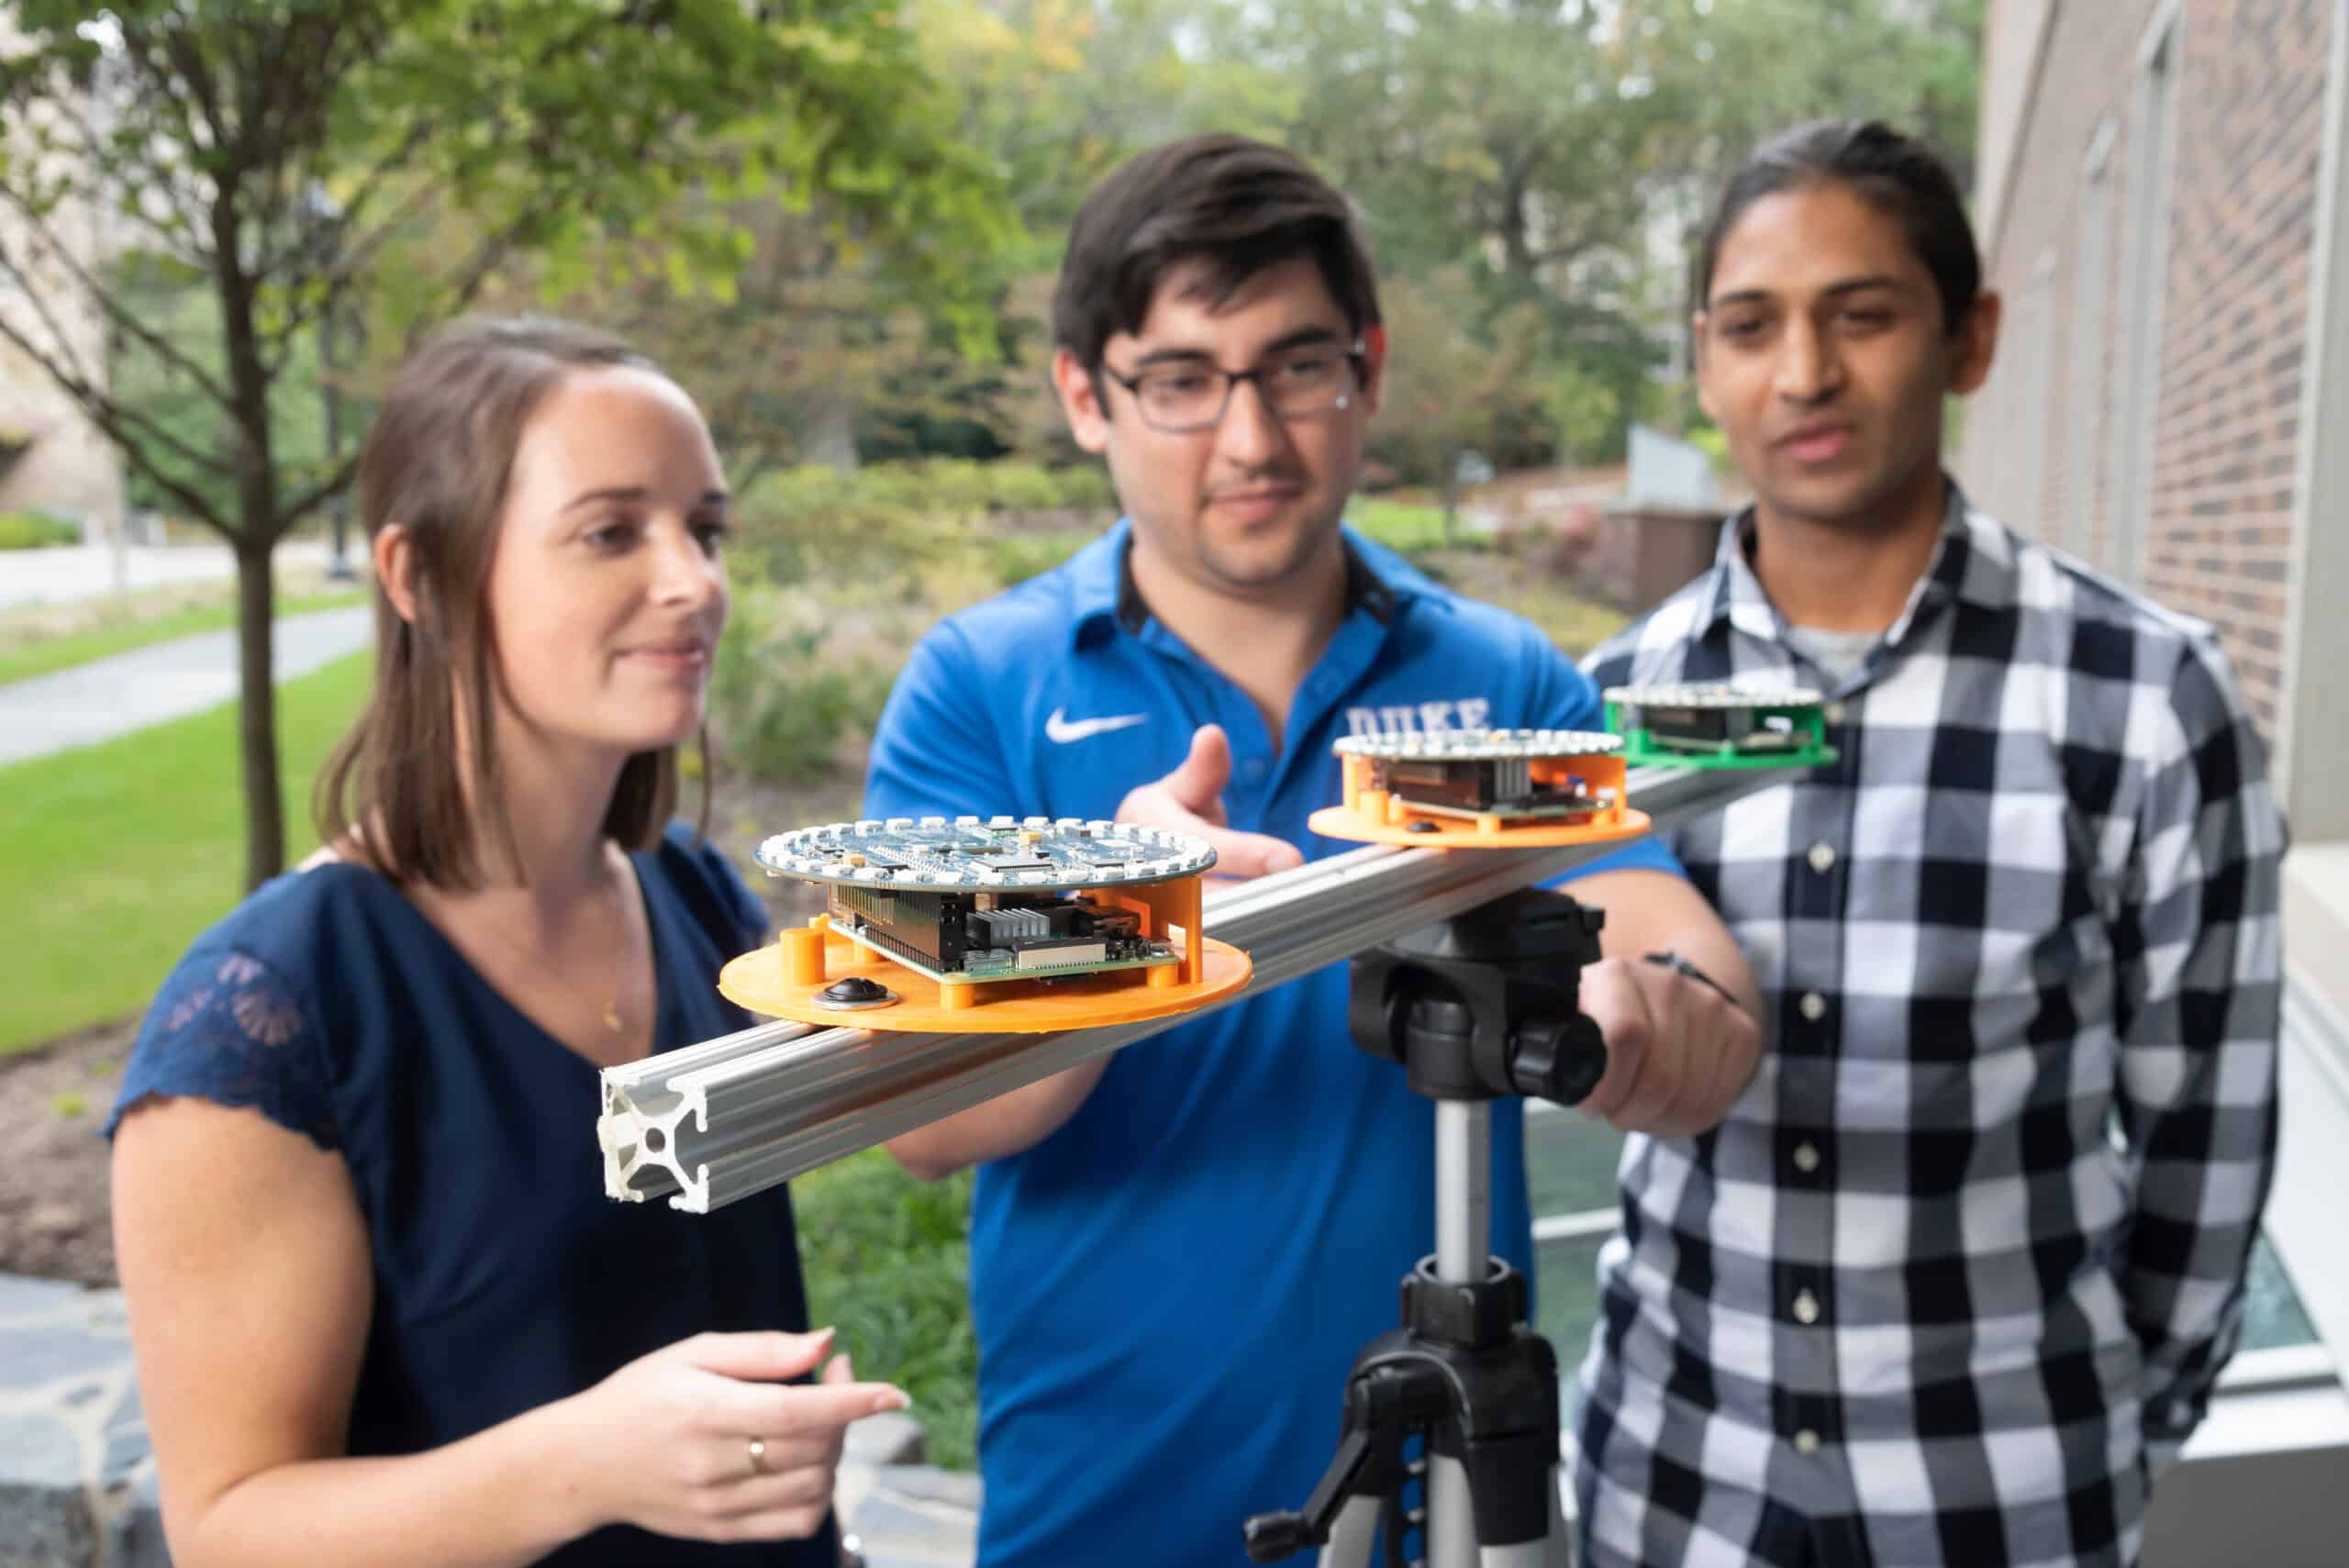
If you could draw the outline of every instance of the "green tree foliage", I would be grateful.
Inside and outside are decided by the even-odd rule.
[[[1502,463],[1619,457],[1629,421],[1684,406],[1667,388],[1686,305],[1687,251],[1708,199],[1750,144],[1784,125],[1830,113],[1879,114],[1924,131],[1964,164],[1971,139],[1980,0],[916,0],[907,12],[949,134],[999,175],[1019,222],[1016,234],[965,259],[963,280],[993,310],[981,339],[941,327],[930,297],[896,274],[888,256],[842,251],[767,223],[732,302],[672,289],[656,271],[580,306],[679,351],[711,409],[730,462],[751,473],[773,462],[1010,450],[1054,463],[1078,462],[1048,383],[1050,289],[1068,226],[1085,194],[1138,149],[1191,131],[1234,129],[1296,146],[1357,202],[1389,288],[1422,282],[1446,298],[1455,339],[1508,346],[1539,409],[1493,407],[1470,444]],[[1388,442],[1401,469],[1421,471],[1413,431]]]
[[[320,321],[345,312],[370,321],[385,355],[462,308],[518,254],[574,262],[596,235],[650,230],[688,191],[711,196],[716,221],[668,228],[661,261],[675,282],[706,281],[722,295],[750,241],[723,217],[735,201],[765,201],[817,217],[837,245],[879,247],[934,300],[970,300],[964,259],[996,234],[1004,209],[988,168],[943,135],[915,40],[885,0],[805,0],[772,6],[705,0],[122,0],[101,12],[75,0],[17,0],[12,19],[24,39],[0,63],[0,275],[35,301],[33,320],[0,317],[0,334],[46,371],[117,444],[144,484],[228,539],[239,559],[249,883],[274,874],[283,859],[270,669],[270,552],[287,529],[342,492],[351,462],[303,461],[280,396]],[[66,300],[87,301],[113,341],[150,356],[197,413],[132,400],[79,347]],[[194,332],[93,253],[152,258],[134,281],[202,280],[210,321]]]
[[[1712,195],[1748,150],[1780,128],[1819,117],[1876,117],[1922,138],[1952,163],[1965,187],[1972,183],[1985,0],[1714,0],[1688,35],[1680,69],[1698,89],[1688,97],[1691,112],[1668,133],[1660,150],[1660,170],[1698,205]]]
[[[1495,434],[1513,425],[1538,423],[1542,412],[1536,366],[1539,336],[1531,306],[1520,302],[1479,325],[1485,314],[1469,281],[1454,267],[1418,279],[1395,279],[1382,290],[1382,307],[1392,350],[1383,382],[1379,415],[1372,427],[1371,454],[1407,480],[1436,490],[1447,544],[1452,541],[1463,461],[1471,451],[1489,451]]]
[[[1558,284],[1608,254],[1639,243],[1648,148],[1659,128],[1687,115],[1684,95],[1669,71],[1673,35],[1641,24],[1668,13],[1684,27],[1689,0],[1532,5],[1494,0],[1295,0],[1256,12],[1248,45],[1298,86],[1292,141],[1362,203],[1385,264],[1413,274],[1477,255],[1522,291]]]
[[[1279,140],[1293,120],[1295,84],[1284,77],[1282,59],[1240,50],[1236,0],[919,0],[917,15],[926,59],[956,95],[956,133],[986,152],[1001,167],[1034,248],[1025,259],[1052,266],[1082,200],[1109,170],[1134,151],[1182,135],[1220,129]]]
[[[1047,384],[1049,292],[1068,227],[1085,195],[1118,162],[1143,146],[1196,129],[1225,128],[1280,136],[1288,94],[1260,66],[1207,57],[1201,22],[1217,0],[915,0],[907,12],[922,62],[940,87],[929,106],[944,136],[980,158],[1008,195],[1016,222],[961,259],[960,283],[991,307],[982,330],[960,330],[939,316],[940,296],[890,254],[836,245],[788,213],[745,224],[758,238],[729,299],[676,287],[640,268],[633,284],[603,276],[579,304],[582,313],[617,321],[688,365],[730,470],[752,475],[775,463],[819,462],[845,468],[863,457],[1024,454],[1059,462],[1077,462]]]
[[[1461,267],[1476,286],[1448,292],[1488,341],[1500,313],[1530,306],[1537,313],[1541,378],[1572,392],[1576,457],[1620,454],[1626,423],[1650,400],[1644,384],[1665,365],[1685,303],[1686,245],[1721,181],[1753,144],[1784,126],[1829,115],[1876,115],[1924,133],[1965,169],[1970,159],[1982,10],[1980,0],[1289,0],[1226,14],[1220,46],[1274,72],[1295,94],[1286,136],[1360,203],[1386,275],[1420,277]],[[1608,428],[1586,428],[1600,409]]]
[[[685,196],[675,205],[696,223],[727,222],[748,240],[723,290],[675,277],[662,264],[666,235],[621,237],[594,248],[591,276],[559,301],[564,313],[607,325],[674,367],[703,410],[732,486],[739,494],[774,468],[808,462],[854,467],[860,445],[900,441],[925,426],[983,417],[998,355],[996,322],[985,288],[969,287],[961,296],[925,295],[897,260],[842,239],[812,216],[793,213],[772,202],[735,201],[716,213],[707,198]],[[534,269],[519,269],[489,291],[491,299],[527,306],[546,286]],[[987,456],[1002,450],[980,423],[979,443]]]

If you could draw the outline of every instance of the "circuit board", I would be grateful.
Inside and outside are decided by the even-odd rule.
[[[1053,979],[1179,963],[1182,951],[1163,936],[1144,935],[1140,914],[1085,895],[927,893],[834,885],[829,901],[833,929],[850,940],[940,982]]]
[[[1516,821],[1584,818],[1616,803],[1619,795],[1603,784],[1595,784],[1573,765],[1575,758],[1610,758],[1621,752],[1622,740],[1613,734],[1545,729],[1498,729],[1343,738],[1334,744],[1339,756],[1363,759],[1367,787],[1385,791],[1414,812],[1471,819],[1495,815]]]
[[[1163,829],[1097,819],[963,816],[835,823],[770,837],[760,844],[754,857],[770,873],[821,883],[925,889],[1084,888],[1144,884],[1202,874],[1215,865],[1215,852],[1201,840]]]
[[[1610,725],[1624,735],[1631,760],[1715,766],[1791,766],[1832,762],[1837,754],[1827,745],[1820,693],[1808,688],[1745,688],[1713,683],[1610,687],[1603,694]]]
[[[1117,891],[1196,877],[1214,864],[1214,853],[1202,840],[1158,829],[1100,820],[964,817],[847,822],[776,836],[763,842],[755,856],[771,873],[827,884],[832,928],[845,938],[938,981],[1054,980],[1182,963],[1183,949],[1154,919],[1146,901],[1119,897]]]
[[[1622,749],[1621,738],[1612,733],[1541,728],[1490,728],[1350,736],[1338,739],[1331,749],[1339,755],[1359,755],[1379,760],[1429,762],[1500,760],[1531,760],[1535,758],[1615,754]]]

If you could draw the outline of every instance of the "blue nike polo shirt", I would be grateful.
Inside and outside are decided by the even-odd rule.
[[[1364,1342],[1397,1325],[1397,1282],[1433,1245],[1433,1106],[1348,1038],[1346,969],[1339,964],[1119,1051],[1071,1121],[1024,1154],[978,1169],[971,1215],[969,1293],[980,1346],[981,1568],[1242,1564],[1245,1517],[1301,1505],[1335,1451],[1345,1376]],[[1602,709],[1587,680],[1526,619],[1442,589],[1392,552],[1347,530],[1350,609],[1275,737],[1248,696],[1147,614],[1125,569],[1130,528],[1123,522],[1062,566],[941,623],[920,641],[889,697],[872,750],[864,815],[1110,816],[1127,793],[1174,770],[1201,724],[1219,724],[1230,738],[1234,769],[1223,800],[1232,828],[1283,838],[1314,859],[1353,847],[1309,832],[1308,815],[1341,797],[1333,740],[1350,734],[1507,726],[1598,728]],[[1492,1115],[1494,1250],[1532,1273],[1520,1102],[1501,1099]],[[1604,863],[1678,872],[1667,851],[1643,839]]]

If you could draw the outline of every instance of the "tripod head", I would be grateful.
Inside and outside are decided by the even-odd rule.
[[[1403,1063],[1412,1091],[1437,1099],[1479,1099],[1526,1094],[1570,1106],[1585,1099],[1605,1073],[1607,1051],[1597,1026],[1577,1009],[1579,971],[1598,960],[1604,913],[1559,894],[1527,888],[1438,924],[1416,930],[1353,960],[1348,1020],[1355,1042],[1375,1057]]]
[[[1373,1340],[1357,1358],[1347,1389],[1339,1451],[1302,1509],[1260,1514],[1244,1522],[1244,1543],[1252,1562],[1268,1562],[1341,1539],[1367,1554],[1371,1519],[1381,1520],[1390,1564],[1401,1564],[1407,1439],[1422,1433],[1431,1481],[1459,1475],[1442,1517],[1429,1526],[1436,1568],[1482,1562],[1536,1562],[1553,1526],[1559,1422],[1556,1356],[1525,1320],[1530,1294],[1523,1275],[1500,1258],[1487,1257],[1481,1217],[1453,1230],[1454,1251],[1464,1246],[1476,1255],[1442,1271],[1447,1214],[1475,1213],[1469,1190],[1489,1161],[1481,1107],[1438,1104],[1438,1256],[1426,1259],[1402,1282],[1402,1328]],[[1412,1091],[1444,1103],[1531,1095],[1573,1106],[1604,1076],[1608,1052],[1597,1025],[1577,1009],[1580,970],[1599,958],[1604,914],[1560,895],[1526,889],[1357,956],[1352,970],[1348,1018],[1354,1041],[1372,1055],[1402,1063]],[[1446,1151],[1445,1122],[1468,1130]]]

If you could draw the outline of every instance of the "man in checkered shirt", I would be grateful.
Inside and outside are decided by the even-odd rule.
[[[1689,1140],[1631,1136],[1621,1168],[1623,1231],[1602,1254],[1603,1318],[1579,1377],[1576,1478],[1586,1564],[2059,1565],[2134,1562],[2151,1485],[2195,1425],[2237,1337],[2245,1270],[2274,1159],[2279,984],[2277,868],[2285,837],[2256,734],[2214,637],[1982,514],[1943,474],[1943,403],[1982,384],[1998,326],[1954,181],[1929,153],[1877,125],[1802,127],[1759,150],[1730,184],[1699,262],[1698,388],[1756,499],[1726,527],[1715,566],[1591,658],[1598,685],[1708,682],[1824,690],[1838,758],[1675,835],[1674,849],[1743,944],[1767,993],[1774,1041],[1757,1078],[1717,1130]]]

